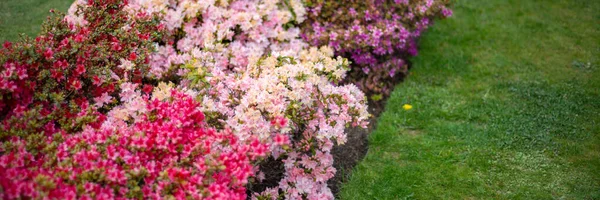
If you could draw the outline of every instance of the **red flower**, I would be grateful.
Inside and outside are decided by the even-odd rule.
[[[82,42],[86,39],[85,38],[82,34],[78,34],[75,38],[75,40],[74,38],[75,42],[81,43]]]
[[[250,144],[250,148],[253,149],[254,156],[262,156],[266,155],[267,149],[267,145],[262,143],[257,139],[253,139]]]
[[[150,94],[152,92],[153,88],[153,86],[148,84],[146,84],[143,86],[143,90],[142,88],[143,92],[144,92],[148,94]]]
[[[132,61],[136,60],[137,56],[138,55],[134,52],[131,52],[129,55],[129,60]]]
[[[72,88],[77,90],[81,89],[82,85],[80,80],[78,79],[76,79],[72,81],[70,85],[72,86]]]
[[[147,34],[138,34],[138,37],[143,40],[148,40],[150,37],[149,33],[145,33]]]
[[[64,75],[63,75],[62,71],[53,69],[51,71],[51,76],[53,79],[60,80],[64,79]]]
[[[112,50],[115,51],[120,51],[122,50],[122,46],[121,45],[118,41],[114,41],[113,43],[112,41]]]
[[[45,52],[44,51],[43,55],[47,61],[48,60],[49,60],[53,58],[54,53],[51,48],[47,48]]]
[[[115,90],[115,86],[114,83],[110,83],[105,89],[107,90],[105,91],[109,93],[114,91]]]
[[[3,77],[10,78],[12,76],[13,70],[14,69],[8,68],[7,70],[3,71],[2,76]]]
[[[94,76],[93,79],[93,84],[96,86],[98,86],[102,84],[103,83],[102,78],[101,80],[98,76]]]
[[[6,49],[10,49],[10,48],[12,45],[12,43],[8,41],[4,41],[6,42],[3,44],[3,47]]]
[[[90,126],[92,126],[94,128],[98,129],[107,118],[106,116],[100,113],[96,113],[97,116],[96,121],[91,123]]]
[[[147,13],[142,11],[143,12],[138,12],[137,16],[140,18],[144,18],[148,16]]]
[[[61,48],[62,47],[66,47],[67,46],[69,42],[68,38],[64,38],[60,43]]]
[[[60,60],[53,63],[53,67],[55,68],[66,69],[64,68],[68,67],[68,63],[67,61],[63,59],[64,60]]]
[[[77,64],[75,71],[75,75],[80,75],[86,72],[86,70],[84,66],[82,65],[84,64]]]
[[[77,98],[74,100],[77,105],[82,109],[84,109],[84,110],[88,108],[89,104],[88,100],[84,97],[79,97],[81,98]]]

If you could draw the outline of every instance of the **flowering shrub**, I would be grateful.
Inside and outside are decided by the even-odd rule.
[[[351,72],[348,79],[350,83],[355,83],[366,93],[378,96],[382,94],[387,95],[395,83],[394,78],[407,70],[406,59],[417,54],[416,41],[423,30],[427,28],[435,17],[449,17],[453,12],[447,8],[449,0],[361,0],[341,1],[307,0],[305,2],[308,8],[307,20],[302,24],[302,38],[312,45],[330,45],[335,49],[336,55],[350,58],[353,63]]]
[[[273,52],[271,56],[263,57],[250,57],[246,70],[241,73],[225,73],[210,56],[194,57],[185,67],[191,71],[186,75],[192,84],[189,86],[199,91],[203,101],[201,110],[207,113],[208,118],[215,117],[213,126],[230,128],[241,140],[255,137],[268,144],[272,144],[269,151],[271,155],[282,160],[285,166],[285,174],[278,187],[269,189],[256,197],[276,197],[280,195],[293,199],[304,197],[322,199],[334,198],[326,183],[335,174],[332,157],[330,151],[334,143],[343,144],[346,140],[345,128],[349,125],[366,127],[368,116],[365,97],[361,91],[353,85],[337,86],[331,83],[342,80],[347,70],[348,62],[342,58],[332,59],[333,52],[330,48],[324,47],[320,49],[313,48],[299,52]],[[283,193],[279,194],[280,189]]]
[[[0,139],[4,140],[9,136],[33,134],[37,137],[51,137],[55,132],[64,131],[69,133],[80,130],[85,124],[100,125],[104,118],[102,111],[110,108],[114,94],[118,94],[121,82],[128,81],[139,83],[148,71],[149,53],[153,48],[152,42],[161,35],[158,17],[142,13],[132,16],[123,10],[127,3],[112,1],[89,1],[91,7],[78,7],[76,14],[87,23],[72,23],[61,14],[55,14],[44,24],[41,34],[33,40],[27,39],[13,44],[6,42],[0,52],[0,110]]]
[[[187,198],[230,199],[245,199],[245,186],[249,177],[253,176],[253,161],[265,154],[259,150],[267,146],[251,138],[248,143],[241,142],[228,130],[218,131],[206,125],[204,114],[198,110],[199,104],[189,95],[172,90],[168,98],[149,100],[146,94],[142,97],[145,108],[137,121],[130,125],[120,119],[110,117],[99,129],[88,127],[78,134],[58,134],[40,141],[50,144],[48,148],[36,153],[36,149],[30,149],[28,138],[13,137],[2,142],[2,156],[0,156],[0,182],[2,199],[29,198],[73,199],[156,198],[173,197],[179,199]]]

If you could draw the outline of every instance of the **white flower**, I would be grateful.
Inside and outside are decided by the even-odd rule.
[[[131,61],[121,58],[120,60],[121,64],[118,67],[122,69],[124,69],[128,71],[131,71],[133,69],[134,65]]]

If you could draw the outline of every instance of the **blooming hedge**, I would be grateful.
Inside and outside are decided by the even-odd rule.
[[[306,22],[302,24],[302,38],[312,45],[328,45],[333,47],[337,55],[349,58],[353,62],[351,72],[348,77],[349,82],[357,84],[362,90],[371,95],[375,95],[375,101],[382,95],[388,95],[395,83],[394,78],[407,71],[407,58],[417,55],[417,40],[423,31],[431,24],[433,19],[439,17],[448,17],[452,15],[452,11],[447,8],[450,0],[358,0],[342,1],[306,0],[307,16]]]
[[[368,115],[365,94],[353,84],[342,85],[348,70],[353,69],[349,80],[358,80],[355,68],[373,60],[366,59],[381,46],[386,53],[377,54],[375,65],[388,66],[405,58],[392,56],[408,50],[429,19],[445,9],[443,2],[418,1],[410,2],[365,1],[344,5],[334,2],[287,0],[214,0],[206,1],[184,0],[76,0],[67,16],[55,15],[45,24],[42,33],[34,40],[26,39],[14,44],[6,43],[0,52],[0,98],[0,196],[4,199],[33,198],[121,199],[140,198],[246,199],[246,184],[261,181],[265,176],[258,166],[268,158],[282,162],[285,172],[277,186],[250,195],[255,199],[334,199],[326,182],[336,174],[331,153],[333,145],[346,143],[346,127],[367,127]],[[337,27],[324,20],[327,12],[335,7],[359,10],[341,20],[341,25],[353,19],[356,26],[343,37],[334,35]],[[377,30],[391,24],[378,38],[363,39],[363,31]],[[392,18],[374,11],[383,6],[393,6],[388,12]],[[387,67],[385,73],[394,76],[393,67]],[[380,67],[369,65],[374,72],[381,73]],[[353,65],[346,59],[336,55],[351,56]],[[337,13],[328,15],[334,19],[341,16]],[[306,31],[307,27],[315,25],[315,30]],[[395,16],[414,13],[413,17]],[[404,37],[392,33],[400,30]]]
[[[31,142],[24,138],[14,137],[3,143],[3,151],[11,152],[0,157],[0,182],[4,198],[11,199],[16,198],[95,199],[149,198],[240,199],[245,198],[245,186],[249,177],[253,175],[253,161],[266,153],[259,150],[265,146],[254,139],[247,143],[241,142],[229,130],[216,130],[206,125],[204,114],[197,109],[199,103],[187,94],[172,90],[169,98],[161,101],[157,99],[151,100],[145,97],[141,103],[145,105],[145,110],[141,112],[138,120],[131,124],[117,118],[110,118],[99,128],[86,127],[82,132],[75,134],[56,134],[41,141],[49,144],[47,148],[36,154],[27,147]]]

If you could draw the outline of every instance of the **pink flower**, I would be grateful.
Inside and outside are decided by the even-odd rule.
[[[447,8],[443,8],[442,11],[442,13],[444,17],[451,17],[453,15],[453,11]]]
[[[75,42],[80,43],[84,41],[85,40],[85,36],[81,34],[80,34],[76,35],[76,36],[74,40]]]
[[[276,144],[281,146],[286,145],[288,145],[290,141],[289,142],[289,137],[286,135],[281,134],[277,134],[274,139],[274,140]]]
[[[271,125],[274,125],[280,127],[284,127],[287,123],[287,119],[285,117],[281,117],[280,116],[273,118],[271,121]]]
[[[106,92],[102,94],[102,96],[94,98],[95,104],[96,107],[101,108],[102,106],[111,102],[113,97],[109,95]]]
[[[13,111],[14,114],[18,116],[20,116],[26,111],[26,107],[23,105],[18,105]]]
[[[27,72],[25,68],[21,68],[17,70],[17,78],[18,76],[19,80],[24,80],[22,79],[28,78],[28,76]]]

